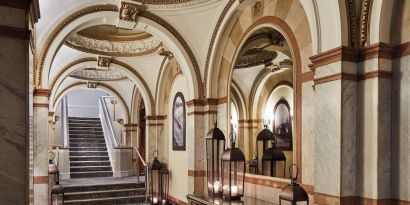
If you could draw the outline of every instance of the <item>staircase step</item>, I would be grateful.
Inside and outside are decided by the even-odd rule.
[[[70,165],[71,167],[80,166],[111,166],[110,161],[72,161],[71,163],[70,161]]]
[[[145,201],[145,196],[143,195],[139,195],[137,196],[115,197],[100,198],[92,199],[71,200],[64,200],[64,204],[79,205],[87,204],[88,205],[109,205],[116,204],[135,203],[141,203]]]
[[[65,193],[64,198],[64,200],[71,200],[86,199],[90,199],[114,197],[122,197],[131,196],[144,195],[145,189],[146,188],[134,188],[132,189],[126,189],[106,190],[95,191],[79,192]]]
[[[144,182],[128,182],[126,183],[107,184],[89,185],[84,185],[80,186],[76,185],[72,186],[65,186],[64,189],[65,193],[78,192],[98,191],[100,190],[104,191],[105,190],[127,189],[144,188],[145,185]]]
[[[69,154],[70,158],[72,156],[108,156],[108,152],[106,151],[70,151]]]
[[[70,175],[71,178],[82,178],[99,177],[111,177],[113,176],[113,172],[111,171],[95,171],[91,172],[71,172]]]
[[[87,131],[93,132],[97,131],[102,132],[102,127],[73,127],[69,126],[71,127],[67,130],[70,132],[75,131],[85,131],[89,132]]]
[[[68,149],[71,151],[107,151],[107,148],[105,147],[95,147],[88,146],[84,147],[72,147]]]
[[[96,143],[80,142],[70,142],[70,148],[81,147],[106,147],[105,141],[104,143]]]
[[[69,138],[71,139],[84,138],[93,138],[104,139],[104,135],[93,135],[85,134],[87,135],[82,134],[84,135],[78,134],[70,134]]]
[[[103,171],[111,171],[111,166],[72,166],[71,165],[70,170],[72,173],[75,172],[86,172]]]
[[[71,130],[70,129],[69,134],[80,135],[103,135],[103,131],[102,130],[100,131],[95,131],[79,130]]]
[[[100,121],[96,122],[83,122],[79,121],[81,122],[70,122],[68,123],[69,127],[101,127],[101,123]]]
[[[105,143],[105,139],[101,138],[70,138],[70,144],[71,142],[76,143],[80,142],[95,143]]]
[[[69,157],[71,162],[82,161],[108,161],[109,159],[109,157],[107,156],[71,156]]]

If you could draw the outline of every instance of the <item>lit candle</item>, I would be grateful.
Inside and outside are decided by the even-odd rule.
[[[153,204],[157,204],[158,202],[158,198],[154,197],[153,200]]]
[[[166,205],[166,200],[164,198],[162,201],[162,205]]]
[[[215,181],[214,184],[214,192],[217,193],[219,192],[220,187],[221,183],[219,181]]]
[[[238,194],[238,187],[234,185],[231,187],[231,195],[233,196],[237,196]]]

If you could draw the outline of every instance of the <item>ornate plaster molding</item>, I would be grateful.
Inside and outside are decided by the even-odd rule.
[[[126,57],[127,56],[139,56],[146,55],[152,53],[156,51],[161,47],[162,43],[158,38],[154,37],[149,38],[137,41],[124,41],[118,42],[103,40],[99,40],[86,37],[82,36],[78,34],[72,34],[67,40],[65,44],[67,46],[80,51],[89,53],[105,55]]]
[[[165,10],[182,9],[191,8],[201,6],[206,4],[216,2],[220,0],[134,0],[134,1],[142,3],[147,6],[148,10]]]
[[[36,65],[34,83],[37,88],[41,86],[41,78],[45,60],[52,43],[64,28],[71,23],[77,19],[86,15],[93,13],[104,11],[109,11],[118,12],[119,10],[117,6],[115,5],[94,5],[96,6],[91,6],[78,11],[72,14],[59,23],[48,37],[40,54],[37,66]]]
[[[368,38],[370,23],[371,8],[373,3],[373,0],[364,0],[362,3],[361,9],[360,20],[360,44],[361,47],[368,45]]]
[[[135,22],[136,21],[139,14],[144,10],[144,5],[143,7],[142,3],[137,4],[125,2],[121,2],[120,15],[120,19],[123,20],[127,21],[131,21]]]
[[[95,69],[84,69],[73,71],[69,76],[73,78],[84,80],[95,81],[117,81],[126,79],[128,78],[119,72],[110,69],[104,70],[97,69],[93,68]]]
[[[112,63],[112,59],[108,57],[100,56],[99,56],[97,61],[97,65],[100,67],[110,67],[111,61]]]
[[[350,46],[355,47],[357,46],[357,39],[358,41],[357,34],[357,24],[358,22],[356,13],[356,9],[355,0],[346,0],[346,4],[347,12],[349,23],[349,40]]]

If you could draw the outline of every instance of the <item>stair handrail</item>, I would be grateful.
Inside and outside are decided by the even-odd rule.
[[[116,139],[115,136],[113,127],[106,103],[105,98],[110,98],[110,96],[103,96],[101,97],[100,97],[99,101],[100,107],[99,105],[100,113],[100,117],[102,122],[102,126],[106,126],[108,133],[110,139],[114,149],[119,147]]]
[[[148,200],[148,195],[149,189],[148,185],[149,185],[148,179],[148,174],[149,164],[144,160],[137,147],[133,147],[136,152],[138,157],[141,161],[142,165],[143,164],[145,171],[145,177],[144,175],[145,179],[145,189],[146,187],[145,193],[146,203]],[[139,168],[137,168],[137,178],[139,181],[140,175]]]
[[[64,96],[62,100],[62,111],[61,115],[62,121],[62,128],[63,146],[64,148],[68,148],[69,137],[68,124],[68,109],[67,96]]]

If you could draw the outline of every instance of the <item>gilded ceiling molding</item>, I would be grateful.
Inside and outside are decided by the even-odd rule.
[[[41,81],[42,71],[44,64],[45,59],[48,54],[48,52],[52,43],[61,31],[68,25],[79,18],[92,13],[100,12],[105,11],[109,11],[118,12],[119,10],[117,6],[116,5],[112,5],[106,4],[108,5],[97,5],[88,7],[78,11],[72,14],[63,20],[52,32],[48,37],[44,46],[40,53],[39,60],[37,66],[35,70],[35,74],[34,83],[37,88],[41,86]]]
[[[110,67],[111,61],[112,63],[112,58],[108,57],[100,56],[98,56],[97,65],[100,67]]]
[[[346,0],[346,5],[349,24],[349,42],[351,47],[356,47],[358,38],[357,37],[357,26],[358,20],[356,14],[356,9],[355,0]]]
[[[116,41],[136,41],[146,39],[152,37],[152,35],[148,33],[145,32],[131,35],[121,36],[116,35],[112,34],[113,35],[107,34],[93,33],[93,32],[82,30],[83,31],[79,31],[78,34],[87,38],[95,39],[97,40]]]
[[[222,23],[226,16],[228,12],[231,9],[232,5],[238,0],[229,0],[227,3],[218,19],[217,23],[214,29],[211,39],[208,49],[208,51],[205,64],[204,81],[203,86],[204,91],[207,87],[208,75],[210,67],[210,59],[217,35],[222,24]],[[243,0],[239,2],[241,3],[244,1]]]
[[[360,17],[360,34],[359,32],[360,38],[359,36],[360,46],[363,47],[369,44],[369,33],[371,9],[372,8],[373,0],[363,0],[362,3]]]
[[[161,10],[180,9],[191,8],[201,6],[205,4],[220,1],[218,0],[134,0],[135,2],[139,2],[144,4],[145,5],[146,5],[149,10]]]
[[[127,21],[131,21],[136,22],[139,15],[144,9],[144,7],[141,3],[139,4],[130,3],[126,2],[121,2],[120,15],[119,15],[121,20]]]
[[[42,70],[44,65],[45,59],[52,43],[61,31],[68,25],[77,19],[83,16],[93,13],[104,11],[108,11],[119,12],[119,8],[115,5],[106,4],[108,5],[101,5],[91,6],[78,11],[66,18],[55,28],[51,34],[47,39],[45,45],[40,54],[39,61],[35,70],[34,84],[37,88],[41,86],[41,82]],[[138,16],[149,19],[157,23],[162,26],[170,32],[181,44],[187,53],[194,69],[195,75],[197,82],[197,86],[199,98],[204,98],[204,88],[202,82],[201,71],[200,73],[199,65],[194,55],[192,50],[188,44],[179,32],[171,25],[166,21],[160,17],[148,11],[142,11]]]
[[[76,70],[69,74],[69,77],[82,80],[95,81],[119,81],[127,79],[129,79],[121,73],[117,71],[114,71],[111,69],[104,70],[95,68],[84,68],[86,69]]]
[[[141,56],[151,54],[158,50],[162,46],[162,42],[157,38],[153,37],[137,41],[128,41],[112,42],[104,40],[100,40],[88,38],[77,34],[72,34],[65,43],[65,45],[76,50],[88,53],[103,55],[122,57]]]

